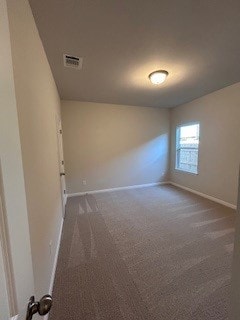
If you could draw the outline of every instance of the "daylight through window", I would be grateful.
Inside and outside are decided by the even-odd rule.
[[[176,163],[175,167],[176,169],[196,174],[198,173],[198,163],[199,141],[199,122],[194,124],[181,126],[177,127],[176,132]]]

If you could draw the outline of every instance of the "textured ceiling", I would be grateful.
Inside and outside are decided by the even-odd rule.
[[[62,99],[145,106],[173,107],[234,83],[240,81],[240,0],[234,0],[59,0],[29,0],[60,95]],[[83,57],[83,68],[81,71],[63,67],[63,53]],[[152,86],[148,79],[148,74],[157,69],[164,69],[168,71],[169,75],[166,82],[160,86]]]

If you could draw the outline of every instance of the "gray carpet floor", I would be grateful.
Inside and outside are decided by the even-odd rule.
[[[228,320],[229,293],[234,230],[234,211],[223,206],[171,186],[161,186],[101,193],[70,198],[67,203],[66,212],[53,292],[54,303],[50,315],[50,320],[148,320],[152,319],[167,320]]]

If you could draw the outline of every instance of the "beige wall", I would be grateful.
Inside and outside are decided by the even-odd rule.
[[[240,83],[230,86],[200,98],[189,103],[175,108],[171,112],[171,173],[170,180],[176,183],[236,205],[237,199],[238,174],[240,159]],[[174,169],[175,163],[175,135],[176,125],[183,124],[193,121],[200,121],[200,127],[199,167],[199,174],[195,175],[181,172]]]
[[[28,216],[30,231],[30,237],[35,287],[35,294],[39,298],[49,290],[50,279],[52,271],[54,255],[56,250],[56,244],[62,218],[62,212],[60,190],[60,185],[57,150],[57,140],[55,115],[60,112],[59,103],[60,105],[59,97],[43,47],[35,24],[29,4],[27,0],[8,0],[8,7],[11,39],[14,75],[15,87],[20,133],[27,203]],[[52,254],[50,255],[49,243],[52,241]]]
[[[62,101],[63,142],[64,148],[66,171],[67,193],[75,193],[90,190],[94,190],[159,182],[167,180],[168,170],[169,136],[169,109],[139,107],[93,103],[70,101]],[[86,180],[87,185],[83,185],[82,180]]]

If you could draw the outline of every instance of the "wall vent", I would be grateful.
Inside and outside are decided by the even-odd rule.
[[[64,65],[65,67],[69,67],[77,69],[82,69],[82,66],[83,58],[70,55],[64,54],[63,57],[64,61]]]

